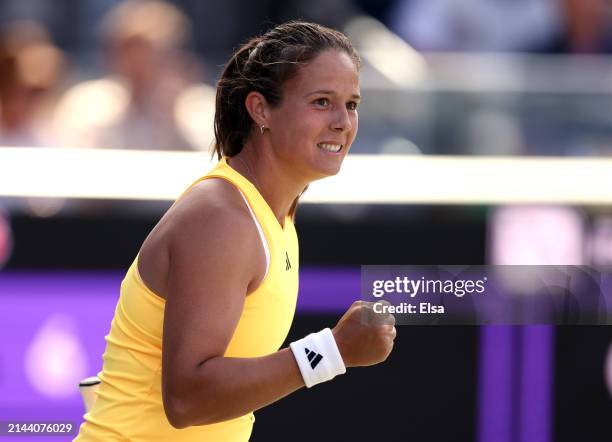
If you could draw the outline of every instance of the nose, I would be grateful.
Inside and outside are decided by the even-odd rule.
[[[334,119],[332,125],[332,129],[337,132],[344,132],[352,130],[352,123],[349,115],[349,111],[344,106],[337,109],[334,113]]]

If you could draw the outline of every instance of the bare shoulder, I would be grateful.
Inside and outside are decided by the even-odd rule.
[[[197,184],[172,207],[168,213],[168,221],[171,225],[173,236],[179,238],[188,233],[196,234],[197,238],[210,232],[203,227],[227,226],[215,234],[222,235],[229,231],[230,226],[238,230],[234,233],[239,234],[245,230],[250,233],[253,223],[245,203],[236,187],[232,184],[222,179],[207,179]]]
[[[182,271],[202,273],[197,270],[203,266],[230,261],[239,266],[249,280],[256,281],[261,272],[263,255],[257,229],[241,195],[234,185],[222,179],[207,179],[197,184],[168,211],[153,230],[142,246],[139,259],[139,270],[144,281],[152,290],[163,298],[167,297],[168,279],[170,272],[170,266],[180,266]]]
[[[194,256],[206,255],[213,251],[215,255],[232,254],[247,247],[257,246],[258,232],[242,196],[232,184],[221,179],[209,179],[198,184],[175,205],[169,218],[171,225],[171,234],[169,243],[170,253],[179,253]]]

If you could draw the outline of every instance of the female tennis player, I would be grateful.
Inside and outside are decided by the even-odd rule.
[[[218,166],[191,186],[172,206],[149,235],[122,283],[120,297],[108,337],[98,396],[81,427],[76,441],[248,441],[254,420],[253,412],[304,386],[311,387],[345,372],[347,367],[372,365],[387,359],[395,336],[393,316],[374,317],[370,304],[359,301],[352,305],[335,327],[310,334],[280,350],[294,316],[298,287],[298,242],[293,222],[298,198],[312,181],[337,174],[356,134],[358,121],[360,59],[346,36],[334,30],[312,23],[288,22],[241,46],[228,62],[217,86],[215,125]]]

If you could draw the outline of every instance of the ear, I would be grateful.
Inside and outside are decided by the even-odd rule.
[[[268,103],[264,96],[260,93],[255,91],[251,91],[247,96],[245,100],[245,105],[248,112],[251,117],[255,123],[259,126],[266,125],[264,126],[269,126],[268,122],[270,115],[270,108]]]

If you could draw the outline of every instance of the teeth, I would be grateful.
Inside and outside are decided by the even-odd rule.
[[[318,146],[324,150],[331,152],[336,153],[340,151],[342,147],[342,145],[329,144],[323,143],[319,143]]]

